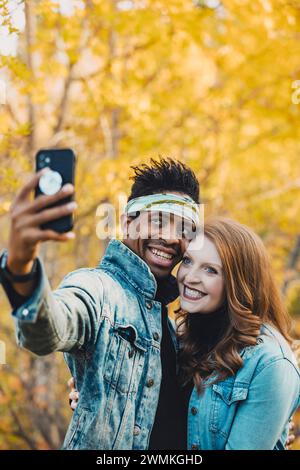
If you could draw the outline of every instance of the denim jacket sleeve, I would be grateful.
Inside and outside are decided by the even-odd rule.
[[[274,448],[276,444],[274,436],[279,436],[287,423],[291,414],[295,411],[296,405],[299,399],[299,376],[293,364],[285,358],[280,358],[264,366],[251,381],[247,398],[238,408],[225,448],[227,450],[270,450]]]
[[[42,261],[38,258],[39,278],[38,285],[30,298],[22,305],[15,308],[12,313],[15,320],[17,340],[19,345],[39,355],[45,355],[55,351],[68,351],[85,347],[95,342],[100,324],[103,301],[103,289],[99,273],[95,274],[93,269],[82,268],[68,274],[62,281],[57,290],[52,292]]]

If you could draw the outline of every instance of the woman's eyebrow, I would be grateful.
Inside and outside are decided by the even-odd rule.
[[[217,267],[222,270],[222,266],[218,264],[209,262],[206,262],[202,264],[206,264]]]
[[[222,266],[216,263],[215,263],[208,261],[204,261],[200,263],[202,264],[200,265],[207,265],[217,267],[220,269],[222,269]]]

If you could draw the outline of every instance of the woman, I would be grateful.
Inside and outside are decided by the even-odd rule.
[[[204,230],[204,241],[201,245],[199,238],[191,242],[185,254],[177,276],[179,286],[181,306],[178,319],[178,332],[180,343],[179,359],[185,399],[188,404],[188,449],[283,449],[287,437],[289,420],[299,404],[300,382],[300,373],[290,347],[289,320],[273,278],[265,247],[260,239],[249,228],[225,218],[217,218],[206,222]]]

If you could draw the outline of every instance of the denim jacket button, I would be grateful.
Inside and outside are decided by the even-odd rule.
[[[22,314],[25,318],[29,313],[29,310],[25,308],[24,310],[23,308]]]
[[[139,435],[141,430],[139,426],[134,426],[133,434],[134,436],[138,436]]]
[[[148,388],[149,387],[152,387],[154,384],[154,380],[153,379],[149,379],[146,384]]]
[[[156,331],[153,335],[153,339],[157,341],[158,341],[160,337],[158,333]]]
[[[191,409],[192,416],[193,414],[195,416],[196,415],[198,411],[197,408],[193,407]]]
[[[194,444],[191,446],[192,451],[193,450],[198,450],[198,446]]]
[[[146,305],[147,309],[151,309],[153,305],[152,302],[147,302]]]

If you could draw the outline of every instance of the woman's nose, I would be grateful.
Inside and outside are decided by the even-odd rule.
[[[185,282],[191,284],[199,284],[202,282],[202,278],[200,273],[196,273],[198,272],[195,270],[191,270],[186,274],[185,278]]]

